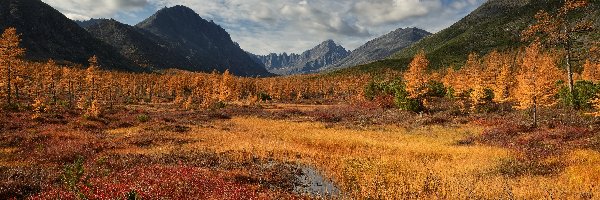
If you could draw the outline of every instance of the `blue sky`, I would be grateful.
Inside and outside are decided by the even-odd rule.
[[[234,41],[238,42],[242,48],[253,53],[260,54],[288,52],[293,53],[300,53],[328,39],[332,39],[349,50],[353,50],[368,41],[398,28],[413,27],[421,28],[434,33],[447,27],[465,16],[487,0],[42,0],[72,19],[83,20],[91,18],[113,18],[124,23],[134,25],[148,17],[161,8],[177,5],[187,6],[195,10],[199,15],[208,20],[213,20],[225,28],[231,35]]]

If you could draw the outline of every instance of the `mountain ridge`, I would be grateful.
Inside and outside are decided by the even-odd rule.
[[[330,70],[351,67],[363,64],[367,64],[371,62],[387,58],[394,53],[410,46],[416,42],[432,34],[422,29],[414,28],[399,28],[389,33],[376,38],[368,42],[356,49],[352,51],[350,55],[333,66],[330,67]]]
[[[419,50],[424,49],[428,56],[434,69],[450,66],[461,66],[466,60],[468,55],[473,52],[480,54],[486,54],[493,50],[503,50],[517,48],[523,45],[520,36],[521,32],[528,26],[533,23],[535,14],[539,11],[557,8],[561,6],[560,1],[550,0],[489,0],[471,13],[449,27],[425,39],[406,49],[399,51],[389,58],[396,59],[407,60],[413,57]],[[595,14],[589,14],[598,16],[598,3],[592,3],[595,8]]]
[[[263,63],[268,70],[273,73],[283,75],[301,74],[318,73],[328,66],[332,65],[349,55],[349,51],[331,39],[325,41],[301,54],[291,53],[293,54],[282,53],[280,54],[272,53],[268,55],[253,55],[256,61]]]
[[[151,33],[161,40],[166,41],[167,48],[185,57],[189,62],[193,63],[192,70],[208,72],[215,70],[222,72],[228,70],[235,75],[246,76],[271,76],[272,74],[267,71],[262,64],[256,62],[232,40],[230,35],[225,29],[211,21],[208,21],[202,18],[190,8],[180,5],[161,9],[151,16],[134,26]]]
[[[94,55],[98,56],[101,67],[105,69],[132,71],[143,71],[121,55],[112,47],[95,38],[89,33],[74,22],[52,7],[39,0],[3,0],[0,4],[0,29],[4,30],[9,27],[15,27],[21,36],[22,41],[21,45],[27,49],[25,58],[30,60],[41,61],[45,61],[49,59],[53,59],[58,62],[72,63],[87,66],[89,58]]]
[[[184,57],[174,52],[163,45],[157,39],[149,37],[149,34],[138,28],[121,23],[113,19],[94,19],[92,23],[88,23],[86,30],[89,32],[95,37],[116,48],[120,54],[126,57],[139,66],[153,70],[173,68],[179,69],[194,70],[190,66],[194,65]]]

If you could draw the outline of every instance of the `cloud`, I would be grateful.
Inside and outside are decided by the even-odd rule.
[[[441,6],[441,2],[434,0],[380,0],[375,2],[369,1],[359,1],[354,4],[351,11],[357,15],[360,20],[360,22],[366,25],[383,25],[396,23],[403,20],[411,17],[422,16],[430,13],[431,11],[439,9]]]
[[[327,39],[332,39],[349,49],[355,49],[369,40],[399,28],[410,27],[422,28],[432,32],[438,31],[450,25],[487,0],[328,0],[43,0],[73,19],[83,19],[91,17],[112,17],[134,24],[149,16],[153,12],[163,7],[168,7],[176,5],[184,5],[193,9],[205,19],[212,20],[224,27],[243,48],[254,53],[263,54],[271,52],[292,52],[299,53],[314,46]]]
[[[140,11],[151,3],[147,0],[42,0],[46,3],[52,6],[63,13],[68,17],[72,19],[83,20],[91,18],[112,18],[120,14],[126,14],[130,12]]]

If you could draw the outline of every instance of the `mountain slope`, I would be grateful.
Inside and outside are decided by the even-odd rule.
[[[347,57],[332,67],[332,69],[350,67],[368,63],[386,58],[395,53],[411,45],[425,37],[426,37],[432,34],[427,31],[415,28],[409,28],[403,29],[401,28],[368,42],[355,50]]]
[[[187,58],[193,65],[192,70],[209,72],[213,70],[224,71],[228,68],[234,75],[247,76],[267,76],[272,75],[261,64],[257,63],[247,54],[240,48],[238,44],[233,42],[230,36],[225,30],[215,23],[207,21],[203,19],[191,9],[183,6],[176,6],[174,7],[161,9],[155,14],[137,25],[136,26],[157,36],[168,43],[168,48]]]
[[[282,75],[301,74],[316,73],[322,71],[325,67],[330,66],[338,62],[348,56],[349,52],[343,47],[337,44],[332,40],[327,40],[311,49],[306,51],[299,55],[297,54],[289,54],[285,53],[281,54],[271,54],[264,56],[255,56],[257,61],[259,61],[264,64],[269,71],[273,73]]]
[[[101,22],[103,22],[107,20],[108,19],[98,19],[92,18],[88,20],[75,20],[76,23],[80,26],[85,29],[93,25],[95,25]]]
[[[95,37],[103,41],[117,49],[124,56],[140,66],[151,69],[158,69],[173,68],[190,70],[189,67],[194,66],[183,56],[178,54],[156,42],[157,39],[148,37],[148,33],[144,34],[144,31],[138,28],[127,25],[114,20],[100,19],[94,19],[92,23],[87,23],[88,25],[87,30]]]
[[[523,45],[520,40],[520,33],[530,24],[534,22],[534,15],[540,10],[548,10],[559,7],[562,1],[550,0],[490,0],[458,22],[448,28],[437,33],[432,36],[422,40],[411,47],[403,50],[391,57],[397,59],[401,62],[405,62],[414,56],[418,50],[423,49],[426,51],[431,62],[432,68],[439,68],[454,65],[462,65],[466,60],[469,53],[474,52],[481,54],[487,53],[494,49],[501,50],[515,48]],[[598,12],[598,0],[591,10],[595,13],[588,13],[592,16],[600,16]]]
[[[101,66],[106,69],[113,69],[133,71],[141,71],[124,57],[120,55],[110,46],[96,39],[86,31],[75,23],[53,8],[39,0],[2,0],[0,3],[0,29],[4,30],[8,27],[15,27],[22,36],[22,45],[27,49],[26,58],[33,60],[46,60],[51,58],[60,62],[65,61],[86,65],[88,64],[88,59],[93,55],[98,55]]]

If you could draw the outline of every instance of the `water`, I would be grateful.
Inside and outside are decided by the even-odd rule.
[[[301,165],[297,167],[303,172],[299,174],[298,173],[297,178],[298,184],[294,187],[294,192],[315,197],[330,198],[338,198],[341,196],[341,192],[337,186],[329,179],[325,177],[317,170],[311,167]]]

